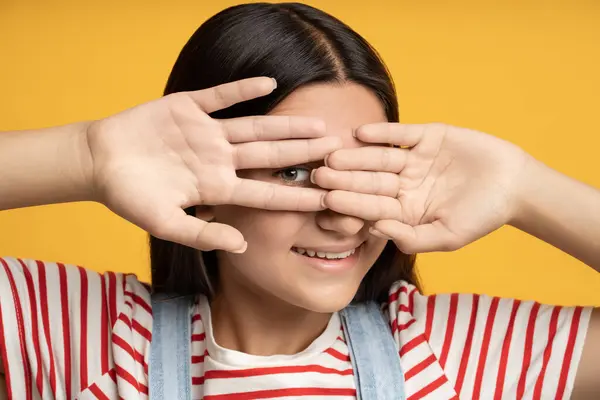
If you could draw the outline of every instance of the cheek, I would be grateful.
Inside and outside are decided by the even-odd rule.
[[[260,248],[264,249],[269,248],[286,247],[286,252],[298,239],[298,237],[309,219],[308,213],[304,213],[272,211],[248,208],[236,206],[215,206],[214,210],[215,222],[226,224],[238,229],[244,236],[249,245],[249,250]]]
[[[302,233],[308,217],[302,213],[270,211],[233,206],[218,206],[214,208],[215,222],[227,224],[232,226],[240,231],[248,243],[248,249],[242,254],[235,254],[219,252],[219,266],[224,269],[226,274],[238,274],[246,281],[253,282],[259,286],[272,282],[277,286],[289,279],[287,269],[280,267],[286,264],[290,255],[290,248],[295,244]]]
[[[367,243],[369,251],[369,256],[371,264],[374,264],[379,257],[382,253],[389,241],[372,236]]]

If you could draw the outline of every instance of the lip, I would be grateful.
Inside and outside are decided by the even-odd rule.
[[[343,259],[325,259],[314,257],[309,257],[305,255],[302,255],[292,250],[289,251],[295,256],[312,267],[318,270],[329,273],[342,272],[350,270],[357,265],[362,250],[363,244],[360,244],[353,254]],[[338,252],[349,251],[347,246],[342,250],[320,250],[318,251],[333,252]]]
[[[358,243],[332,246],[320,247],[311,247],[297,246],[293,246],[293,248],[300,248],[312,250],[316,252],[342,253],[350,250],[357,249],[363,245],[365,241]]]

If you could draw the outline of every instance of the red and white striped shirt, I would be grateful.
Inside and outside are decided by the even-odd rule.
[[[101,274],[74,266],[0,257],[0,345],[10,399],[120,399],[135,400],[148,398],[148,370],[152,325],[149,289],[134,276],[112,273]],[[390,289],[388,309],[390,321],[404,372],[408,399],[512,399],[569,398],[583,347],[591,309],[555,307],[532,302],[462,294],[423,296],[410,284],[399,282]],[[354,399],[356,394],[349,354],[338,315],[334,313],[326,331],[300,354],[264,357],[250,355],[222,348],[215,343],[210,322],[210,310],[206,300],[200,297],[190,316],[192,323],[192,392],[195,399],[220,400],[307,398]]]

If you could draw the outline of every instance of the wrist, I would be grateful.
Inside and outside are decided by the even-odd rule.
[[[91,184],[93,165],[88,148],[86,134],[88,123],[77,123],[63,126],[33,130],[0,133],[0,210],[58,203],[95,200]]]
[[[43,137],[47,144],[45,146],[53,152],[47,163],[47,168],[54,171],[56,177],[52,183],[52,187],[60,188],[60,194],[47,198],[53,202],[66,202],[95,201],[93,185],[93,159],[88,144],[88,130],[91,122],[78,122],[56,128],[51,128],[37,136]],[[45,202],[46,194],[39,198]]]
[[[75,179],[80,189],[79,191],[84,201],[98,201],[94,183],[94,161],[90,146],[90,136],[92,133],[93,122],[86,121],[76,124],[76,128],[72,137],[75,148],[75,160],[76,164],[75,168],[77,176]]]
[[[544,196],[544,190],[552,170],[538,160],[531,156],[528,156],[523,166],[522,172],[519,177],[515,186],[512,213],[507,224],[529,233],[528,227],[531,223],[531,221],[536,219],[536,213],[538,209],[536,205],[540,196]]]
[[[515,211],[509,224],[545,242],[558,248],[600,271],[600,198],[600,192],[592,187],[569,177],[532,158],[525,167],[516,192]]]

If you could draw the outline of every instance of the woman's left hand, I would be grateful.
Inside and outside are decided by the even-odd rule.
[[[315,170],[311,178],[320,187],[332,190],[325,196],[325,206],[331,210],[373,222],[372,234],[393,240],[404,253],[456,250],[510,222],[517,212],[521,174],[532,157],[515,145],[484,133],[442,124],[408,125],[388,123],[361,126],[354,134],[359,140],[373,145],[364,147],[334,151],[326,160],[326,166]]]

